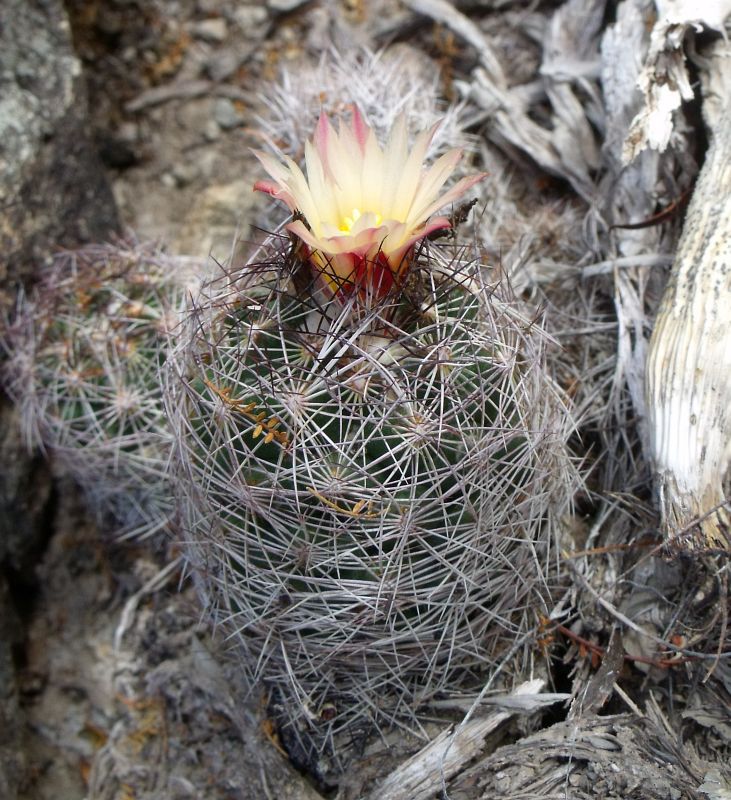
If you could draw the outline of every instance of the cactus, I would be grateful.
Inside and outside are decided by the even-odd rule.
[[[349,756],[342,736],[396,724],[420,734],[440,691],[479,686],[488,672],[508,661],[521,672],[533,659],[532,634],[549,610],[557,577],[556,532],[578,482],[565,444],[571,429],[563,398],[543,367],[548,339],[536,314],[517,301],[504,281],[471,251],[443,238],[465,214],[433,216],[484,177],[466,175],[445,191],[460,162],[460,151],[446,151],[429,170],[420,166],[437,128],[418,135],[410,152],[405,118],[396,119],[385,150],[356,108],[349,128],[334,130],[323,116],[304,154],[315,191],[292,160],[285,169],[266,153],[257,154],[272,178],[255,186],[288,204],[294,216],[280,231],[269,236],[248,263],[204,287],[190,307],[186,324],[171,337],[184,292],[179,260],[142,248],[100,247],[58,257],[31,300],[23,300],[7,336],[9,390],[22,408],[28,438],[50,448],[83,486],[95,508],[113,515],[122,530],[135,534],[160,528],[174,514],[204,605],[240,647],[242,668],[253,683],[263,680],[283,725],[282,734],[307,753]]]
[[[28,445],[50,450],[56,460],[83,488],[91,508],[124,535],[146,535],[164,526],[172,510],[172,499],[165,473],[171,440],[164,417],[159,372],[166,337],[177,321],[183,297],[181,269],[186,260],[169,258],[154,248],[123,244],[90,247],[74,252],[62,252],[51,261],[31,294],[21,296],[14,319],[5,327],[4,344],[9,356],[3,375],[7,391],[17,404]]]
[[[253,681],[261,677],[284,703],[286,724],[310,747],[323,748],[340,731],[397,721],[420,724],[435,693],[471,681],[500,658],[501,651],[532,629],[539,613],[546,613],[555,566],[554,527],[568,508],[575,475],[566,456],[560,396],[541,367],[545,340],[535,319],[527,319],[504,285],[489,282],[483,269],[446,245],[425,245],[402,292],[364,305],[355,294],[346,300],[323,299],[322,287],[282,236],[272,236],[254,261],[197,305],[171,362],[171,385],[166,397],[175,429],[175,449],[184,536],[207,604],[247,653],[242,663]]]

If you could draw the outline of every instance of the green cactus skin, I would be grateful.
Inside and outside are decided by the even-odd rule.
[[[559,395],[541,368],[544,339],[537,324],[524,318],[503,287],[489,284],[479,266],[463,263],[432,245],[414,302],[403,296],[368,309],[351,302],[323,304],[314,289],[302,286],[301,270],[273,238],[260,265],[252,264],[193,310],[188,332],[172,362],[169,411],[176,427],[176,461],[184,534],[205,600],[248,653],[243,665],[252,678],[261,678],[284,699],[287,721],[320,744],[335,732],[358,725],[418,717],[434,693],[479,675],[545,611],[554,566],[553,525],[570,505],[573,472],[565,454]]]

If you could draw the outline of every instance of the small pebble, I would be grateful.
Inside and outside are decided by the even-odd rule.
[[[194,37],[215,43],[219,43],[224,41],[228,32],[228,27],[226,21],[222,18],[211,18],[195,23],[192,27],[191,31]]]
[[[271,9],[277,12],[289,12],[304,4],[309,0],[267,0],[267,6]]]
[[[167,172],[161,176],[160,181],[163,186],[167,188],[175,188],[177,184],[174,176],[171,173]]]
[[[241,64],[243,54],[240,50],[236,51],[227,49],[220,52],[215,53],[206,61],[205,68],[206,72],[211,79],[215,81],[224,81],[233,75]]]
[[[268,21],[269,15],[266,9],[260,5],[253,6],[247,5],[236,9],[234,13],[233,18],[236,24],[245,35],[255,34],[257,28]]]
[[[226,98],[220,98],[215,101],[214,110],[214,117],[215,121],[222,129],[227,130],[235,128],[241,125],[243,121],[242,117],[239,113],[230,99]]]
[[[217,141],[220,137],[221,133],[221,128],[215,119],[209,119],[206,124],[203,131],[203,136],[206,141],[211,142]]]
[[[198,172],[196,164],[193,162],[184,162],[174,165],[172,175],[175,180],[176,186],[180,188],[189,185],[197,176]]]

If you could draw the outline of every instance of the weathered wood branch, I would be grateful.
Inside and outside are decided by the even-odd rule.
[[[442,785],[442,778],[448,780],[480,753],[486,736],[518,711],[527,712],[538,710],[546,705],[567,699],[567,695],[552,694],[546,697],[540,693],[544,685],[544,680],[536,679],[520,685],[511,696],[502,702],[504,710],[496,711],[486,716],[468,720],[454,729],[446,729],[424,748],[397,768],[369,794],[365,800],[427,800],[435,795]]]
[[[710,126],[711,144],[691,201],[672,272],[658,316],[649,349],[646,378],[647,405],[651,453],[655,466],[660,506],[668,542],[673,545],[731,549],[731,516],[723,482],[731,457],[731,47],[725,43],[718,49],[713,67],[720,73],[713,82],[715,95],[713,107],[722,109]]]

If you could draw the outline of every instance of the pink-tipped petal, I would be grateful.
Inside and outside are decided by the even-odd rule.
[[[357,260],[352,254],[346,253],[314,261],[310,259],[315,269],[319,272],[334,295],[338,295],[343,292],[347,292],[351,289],[356,270]]]
[[[405,116],[401,113],[394,123],[384,155],[383,178],[379,205],[383,216],[389,218],[393,216],[394,210],[394,203],[401,179],[401,172],[408,159],[408,142]]]
[[[317,237],[305,226],[301,220],[296,220],[287,224],[285,228],[304,242],[311,248],[329,256],[334,256],[349,253],[364,252],[373,245],[367,231],[362,233],[360,239],[349,235],[340,235],[325,237]]]
[[[326,174],[324,165],[316,148],[311,142],[307,141],[305,145],[305,161],[307,177],[307,181],[320,221],[337,219],[338,210],[333,193],[333,183]]]
[[[374,243],[381,241],[371,232],[379,229],[370,229],[361,233],[357,238],[349,235],[334,236],[320,241],[321,248],[326,252],[335,254],[339,254],[348,252],[359,255],[363,255],[374,246]]]
[[[270,195],[274,198],[283,202],[288,206],[291,211],[296,211],[296,202],[292,194],[286,189],[279,184],[271,181],[261,180],[255,183],[253,187],[255,191],[260,191]]]
[[[366,143],[365,151],[363,155],[361,176],[362,198],[363,208],[368,209],[378,208],[383,190],[383,185],[385,176],[384,163],[384,155],[378,143],[375,133],[370,130]]]
[[[429,205],[420,209],[413,209],[413,219],[426,219],[441,208],[452,203],[459,198],[473,186],[487,176],[487,173],[480,173],[476,175],[463,178],[459,181],[450,189]]]
[[[253,185],[254,191],[259,191],[275,196],[281,189],[280,185],[270,181],[263,180],[259,180]]]
[[[275,181],[285,187],[290,176],[288,170],[283,165],[270,155],[260,150],[252,149],[251,151],[269,174]]]
[[[443,154],[422,176],[411,206],[408,217],[413,223],[418,224],[428,216],[422,213],[422,209],[430,205],[436,200],[441,189],[453,172],[462,155],[462,150],[456,149]]]
[[[402,244],[400,248],[402,250],[411,248],[417,242],[425,238],[435,231],[449,229],[451,224],[448,218],[442,216],[436,217],[430,220],[421,228],[417,231],[412,233]]]
[[[362,153],[365,153],[368,136],[371,131],[370,127],[365,122],[357,105],[353,104],[351,107],[352,121],[352,129]]]
[[[325,172],[329,180],[333,180],[333,173],[331,163],[330,154],[331,144],[334,134],[332,126],[326,114],[323,111],[320,115],[313,137],[313,142],[321,161]]]
[[[408,261],[408,254],[413,248],[416,243],[435,231],[440,230],[447,229],[451,227],[449,220],[445,217],[436,217],[410,236],[403,240],[399,246],[392,249],[383,248],[387,251],[389,262],[392,263],[392,267],[396,273],[403,271],[404,267]]]
[[[400,175],[392,206],[393,210],[400,215],[400,219],[406,219],[410,209],[413,205],[413,200],[419,184],[424,157],[440,123],[436,123],[429,131],[422,132],[417,136],[412,149],[405,163],[401,169]]]
[[[319,234],[320,217],[317,206],[312,196],[310,187],[302,171],[293,159],[285,155],[284,157],[288,168],[289,176],[287,182],[287,186],[290,190],[297,204],[297,208],[305,217],[313,230]]]
[[[437,230],[442,230],[450,228],[451,224],[448,218],[441,215],[430,220],[418,231],[414,233],[408,238],[406,243],[408,246],[412,245],[421,239],[426,237]]]

